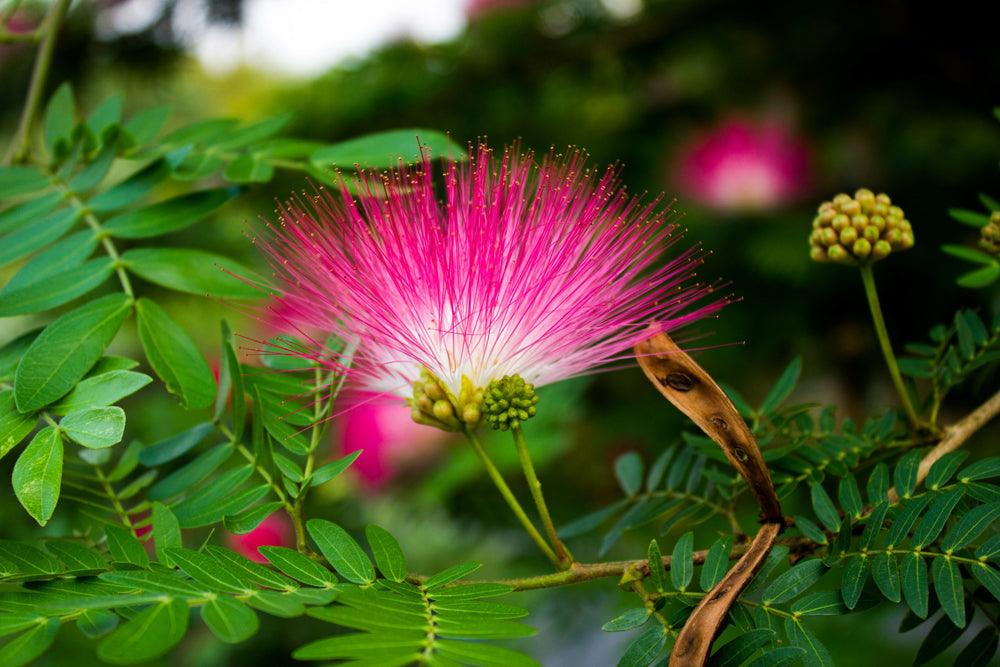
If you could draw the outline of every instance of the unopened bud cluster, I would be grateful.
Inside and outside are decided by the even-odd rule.
[[[432,426],[448,431],[457,431],[477,426],[482,416],[481,407],[483,403],[483,390],[475,388],[467,378],[463,377],[461,390],[457,398],[432,374],[424,369],[421,373],[421,378],[413,383],[413,396],[410,400],[412,418],[415,422]]]
[[[996,255],[1000,254],[1000,210],[992,213],[988,223],[981,228],[981,237],[979,243],[979,247],[988,253]]]
[[[525,382],[520,375],[512,375],[490,382],[485,391],[483,401],[483,413],[489,426],[495,430],[506,430],[519,427],[522,422],[528,420],[536,414],[536,405],[539,400],[532,384]]]
[[[821,205],[813,222],[813,230],[810,236],[810,256],[814,261],[852,264],[872,262],[884,258],[894,251],[906,250],[914,245],[913,231],[901,208],[892,205],[891,199],[883,193],[877,195],[867,189],[859,189],[853,197],[842,193]]]

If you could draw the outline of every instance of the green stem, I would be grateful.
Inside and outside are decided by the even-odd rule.
[[[560,566],[565,569],[571,566],[574,561],[574,557],[559,537],[547,506],[542,490],[542,485],[537,475],[521,427],[516,427],[511,430],[517,450],[519,459],[544,528],[551,544],[555,547],[555,551],[558,557]]]
[[[133,536],[139,539],[136,529],[127,511],[125,510],[109,480],[99,465],[93,465],[94,469],[98,478],[107,497],[110,501],[123,526],[131,532]]]
[[[48,75],[52,62],[59,29],[72,0],[56,0],[47,14],[41,31],[43,35],[36,59],[25,104],[15,133],[5,158],[6,163],[24,163],[29,158],[31,149],[31,130],[40,107]]]
[[[918,426],[920,421],[914,409],[907,389],[902,379],[885,324],[876,289],[872,268],[870,264],[862,264],[860,268],[861,275],[877,336],[891,377],[904,408],[910,421],[913,426]]]
[[[561,561],[533,524],[518,501],[510,490],[496,466],[489,457],[475,433],[466,429],[465,433],[471,445],[483,463],[490,477],[510,508],[527,532],[546,556],[558,567],[562,567]]]

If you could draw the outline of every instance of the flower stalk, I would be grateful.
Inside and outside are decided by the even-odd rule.
[[[571,567],[575,561],[573,556],[559,537],[547,506],[542,490],[542,485],[536,473],[524,435],[523,431],[519,426],[511,429],[519,459],[535,503],[536,507],[549,540],[554,547],[560,566],[564,569]]]
[[[861,264],[859,268],[864,286],[865,293],[871,312],[876,334],[892,380],[910,422],[915,427],[921,423],[912,403],[909,393],[903,381],[891,344],[883,316],[876,288],[871,264]]]

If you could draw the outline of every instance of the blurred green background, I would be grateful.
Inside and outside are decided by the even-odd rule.
[[[623,0],[473,1],[448,40],[428,42],[401,37],[329,66],[311,61],[308,75],[262,70],[256,63],[208,69],[188,24],[251,41],[257,33],[240,29],[256,2],[130,1],[77,2],[59,42],[50,87],[69,79],[88,110],[109,93],[124,92],[127,112],[169,103],[175,125],[216,114],[252,119],[288,110],[296,114],[290,134],[329,142],[396,126],[447,129],[460,143],[486,137],[495,146],[516,141],[541,153],[571,145],[587,149],[598,166],[620,161],[623,181],[631,191],[665,192],[688,236],[712,252],[701,276],[721,279],[741,300],[687,334],[710,372],[757,402],[793,356],[804,357],[803,380],[794,400],[838,403],[846,415],[861,418],[894,403],[856,271],[809,262],[806,242],[815,205],[839,191],[864,186],[889,193],[915,226],[916,248],[877,265],[876,272],[890,330],[898,348],[965,306],[991,310],[998,292],[962,290],[953,281],[965,266],[940,252],[941,243],[970,243],[977,235],[947,218],[949,207],[977,208],[977,192],[999,195],[1000,126],[992,115],[1000,73],[994,18],[985,3],[823,2],[757,2]],[[459,442],[399,465],[394,478],[377,485],[342,483],[311,510],[354,527],[376,520],[398,536],[418,572],[451,563],[456,554],[485,561],[487,574],[541,573],[545,567]],[[552,387],[540,406],[553,414],[526,429],[544,458],[543,478],[558,524],[611,502],[620,495],[609,468],[616,454],[636,448],[648,462],[677,439],[684,423],[633,368]],[[599,626],[629,601],[606,581],[576,588],[522,596],[540,633],[525,646],[546,665],[604,665],[616,661],[624,637],[599,632]],[[872,665],[911,660],[923,629],[897,636],[898,610],[884,609],[826,621],[817,628],[843,664]],[[320,634],[322,623],[268,620],[259,636],[243,646],[225,647],[198,630],[164,664],[207,665],[287,664],[291,649]],[[262,266],[243,234],[290,192],[307,184],[287,173],[272,184],[251,191],[177,242],[225,252],[253,266]],[[213,357],[221,316],[251,338],[261,332],[259,322],[230,306],[164,292],[161,300]],[[32,63],[30,47],[0,46],[0,138],[11,136]],[[193,422],[169,398],[146,390],[142,411],[130,411],[130,435],[149,442]],[[92,646],[68,632],[40,664],[89,664]],[[32,529],[6,484],[0,484],[0,517],[6,538]],[[315,20],[344,23],[357,13],[349,0],[287,4],[285,11],[308,12],[324,5]],[[719,201],[698,188],[727,176],[747,192],[735,201]],[[652,533],[637,530],[614,549],[614,558],[640,557]],[[703,162],[729,150],[743,151],[735,172],[717,173]],[[37,324],[24,317],[0,321],[0,343]],[[45,3],[23,2],[17,16],[29,29],[44,11]],[[597,538],[581,538],[570,544],[584,561],[596,558]],[[951,415],[975,404],[978,395],[967,391],[951,399]],[[995,427],[973,443],[981,451],[997,452]],[[698,527],[698,545],[708,546],[720,524]],[[121,354],[138,348],[133,334],[116,343]],[[410,3],[432,16],[442,2]],[[516,492],[527,492],[518,475],[510,474]],[[47,529],[56,534],[69,528],[57,520]]]

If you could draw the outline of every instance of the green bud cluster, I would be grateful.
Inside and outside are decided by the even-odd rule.
[[[458,397],[454,396],[434,375],[425,369],[421,371],[421,378],[413,382],[413,396],[409,401],[411,408],[411,417],[415,422],[439,428],[446,431],[457,431],[477,426],[482,417],[483,390],[475,388],[469,379],[463,376],[461,389]]]
[[[901,208],[892,205],[891,199],[883,193],[877,195],[865,188],[856,191],[854,197],[842,193],[821,204],[813,221],[813,229],[809,238],[810,256],[814,261],[853,264],[872,262],[885,258],[892,252],[908,249],[914,245],[914,237],[912,227]]]
[[[988,223],[981,228],[981,237],[979,243],[979,247],[988,253],[996,255],[1000,255],[1000,210],[992,213]]]
[[[484,394],[483,405],[483,411],[487,423],[495,430],[506,430],[519,427],[522,422],[528,420],[536,414],[536,405],[539,400],[532,384],[526,383],[520,375],[502,377],[489,383]]]

